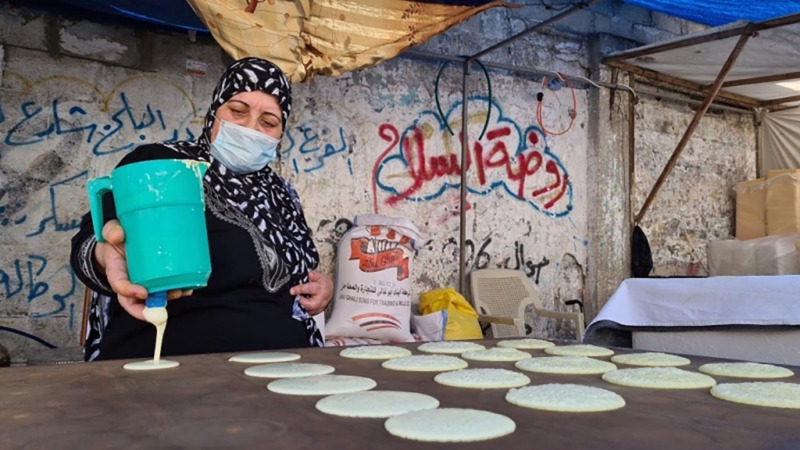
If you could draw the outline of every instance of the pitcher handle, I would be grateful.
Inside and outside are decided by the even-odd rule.
[[[103,211],[102,198],[105,193],[112,191],[112,185],[110,176],[97,177],[99,178],[90,179],[87,183],[87,187],[90,210],[94,231],[97,242],[105,242],[102,236],[103,220]]]

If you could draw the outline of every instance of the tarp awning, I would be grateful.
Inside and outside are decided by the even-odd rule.
[[[245,2],[232,2],[224,0],[187,0],[217,41],[231,57],[260,56],[273,61],[283,69],[292,82],[304,81],[318,75],[337,76],[345,72],[360,69],[394,57],[408,47],[419,44],[486,9],[505,5],[503,1],[497,0],[471,6],[391,0],[326,0],[320,1],[302,0],[271,2],[252,0]]]
[[[718,97],[722,101],[750,108],[763,107],[770,109],[781,109],[800,105],[800,13],[763,22],[738,22],[728,25],[709,29],[703,32],[663,42],[609,55],[604,62],[609,65],[631,71],[643,78],[702,93],[714,82],[740,37],[745,34],[751,35],[726,78]]]
[[[747,0],[624,0],[625,2],[706,25],[716,26],[741,20],[746,20],[754,22],[767,20],[800,12],[800,0],[761,1]]]

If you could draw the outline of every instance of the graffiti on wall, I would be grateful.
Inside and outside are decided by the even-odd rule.
[[[0,204],[0,228],[5,227],[22,225],[28,217],[23,214],[17,214],[14,212],[22,208],[22,204],[18,202],[11,208],[5,201],[4,204]],[[7,200],[8,196],[4,194],[0,199],[0,201]]]
[[[150,142],[194,139],[194,135],[188,125],[198,114],[192,100],[181,87],[168,80],[150,76],[138,76],[129,78],[115,85],[108,94],[103,94],[98,87],[79,79],[56,76],[33,82],[21,77],[23,88],[21,94],[22,101],[17,108],[17,118],[8,122],[3,141],[7,148],[29,146],[55,138],[61,138],[71,135],[79,137],[76,143],[89,145],[94,155],[103,155],[132,150],[137,145]],[[172,95],[162,98],[165,102],[177,99],[190,106],[190,111],[174,123],[173,117],[163,111],[175,112],[170,108],[154,106],[151,101],[143,99],[140,92],[152,92],[155,85],[166,86]],[[65,91],[64,84],[83,90],[83,95],[70,94],[68,99],[52,94]],[[148,100],[161,97],[147,95]]]
[[[297,125],[288,129],[285,134],[286,147],[281,149],[280,156],[290,162],[291,166],[296,174],[307,174],[319,171],[325,168],[329,158],[339,155],[340,159],[344,157],[351,177],[353,173],[352,163],[350,156],[353,152],[352,146],[348,145],[343,127],[320,122],[314,119],[304,121]]]
[[[469,239],[465,240],[465,262],[468,270],[474,270],[490,268],[503,268],[523,271],[535,284],[539,284],[541,269],[549,265],[550,261],[544,256],[537,262],[527,257],[524,243],[519,240],[514,240],[514,250],[513,255],[503,254],[503,251],[498,252],[490,247],[493,240],[490,236],[478,242]],[[446,240],[440,249],[444,253],[452,253],[453,257],[457,257],[458,249],[458,241],[452,237]],[[430,251],[433,247],[428,247]]]
[[[6,300],[24,299],[31,307],[32,313],[30,317],[35,319],[48,317],[65,313],[68,302],[76,292],[77,286],[77,280],[69,265],[65,264],[52,271],[48,270],[49,261],[47,257],[36,254],[29,254],[8,262],[7,267],[0,267],[0,291]],[[69,308],[70,321],[74,320],[74,308]],[[59,284],[60,289],[50,288],[55,284]]]
[[[85,195],[85,188],[88,177],[88,171],[82,171],[76,175],[54,182],[49,185],[49,205],[50,215],[40,220],[37,229],[25,236],[30,237],[41,235],[48,228],[48,224],[52,224],[52,231],[59,232],[64,232],[73,231],[79,228],[79,218],[74,217],[74,207],[68,208],[75,198],[80,198]]]
[[[551,217],[561,217],[571,213],[573,197],[572,186],[565,167],[547,145],[542,132],[536,124],[522,128],[518,123],[504,115],[498,104],[485,97],[474,97],[469,100],[470,128],[479,130],[488,113],[491,120],[482,138],[477,138],[478,132],[470,132],[470,140],[465,164],[469,172],[467,186],[468,193],[484,196],[499,189],[513,199],[527,203],[535,210]],[[384,123],[379,128],[379,135],[387,145],[373,167],[373,210],[378,213],[379,206],[378,191],[385,194],[384,203],[391,206],[401,202],[425,202],[440,198],[447,190],[460,188],[461,158],[460,103],[448,110],[446,117],[456,135],[451,136],[444,121],[434,111],[425,111],[401,133],[394,124]]]
[[[334,217],[333,219],[324,219],[319,222],[315,232],[315,237],[332,246],[332,253],[335,258],[339,243],[346,232],[353,227],[353,222],[346,218],[338,218]]]

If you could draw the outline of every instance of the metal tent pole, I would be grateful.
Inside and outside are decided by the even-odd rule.
[[[466,203],[467,162],[468,146],[468,96],[466,86],[470,63],[487,54],[541,28],[548,26],[589,6],[598,0],[585,0],[574,7],[553,16],[509,38],[495,44],[465,59],[463,63],[462,96],[462,141],[461,164],[460,208],[459,263],[459,291],[463,296],[466,291],[466,262],[465,253],[466,231],[466,213],[465,209]]]
[[[466,227],[466,216],[467,170],[467,159],[469,150],[468,131],[468,103],[467,80],[469,73],[469,67],[471,62],[468,60],[463,61],[462,84],[462,104],[461,157],[460,161],[461,171],[460,200],[459,212],[460,214],[459,231],[460,229],[459,244],[459,293],[464,295],[466,291],[466,262],[465,253]]]
[[[733,67],[736,60],[752,35],[752,32],[745,32],[740,37],[728,58],[718,74],[716,80],[709,90],[704,101],[697,111],[663,170],[635,218],[635,224],[639,224],[657,195],[662,185],[676,164],[678,159],[688,142],[700,121],[707,111],[721,88],[728,73]]]
[[[553,24],[575,13],[588,7],[598,0],[585,0],[572,8],[568,9],[545,20],[517,34],[495,44],[467,58],[469,61],[477,59],[489,53],[539,29]]]

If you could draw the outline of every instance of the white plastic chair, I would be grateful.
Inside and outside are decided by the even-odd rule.
[[[479,321],[489,322],[494,338],[517,337],[524,337],[526,334],[524,318],[527,305],[532,305],[537,316],[552,318],[557,320],[557,327],[561,326],[561,321],[570,321],[574,323],[574,331],[578,342],[582,341],[585,326],[584,317],[581,312],[565,312],[544,309],[538,299],[538,295],[530,281],[524,273],[518,270],[506,269],[482,269],[471,272],[470,277],[471,293],[475,308],[479,314]]]

